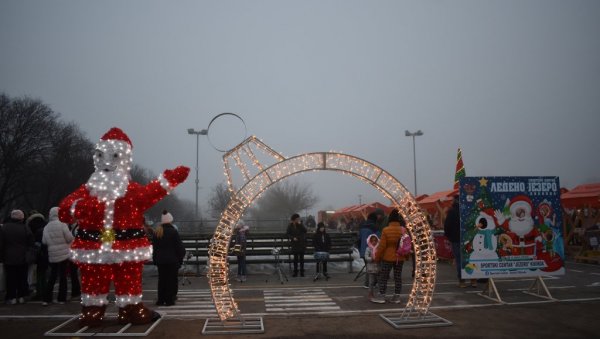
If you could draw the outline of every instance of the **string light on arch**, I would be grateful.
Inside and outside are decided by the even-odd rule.
[[[233,232],[233,227],[251,204],[272,185],[291,176],[302,173],[327,170],[349,175],[376,188],[405,217],[415,250],[415,279],[403,315],[425,315],[428,311],[432,298],[435,285],[437,259],[433,239],[433,234],[425,217],[413,196],[398,180],[381,168],[370,162],[354,156],[338,152],[313,152],[286,158],[253,135],[223,155],[224,171],[232,197],[222,214],[209,247],[208,276],[212,296],[219,318],[223,321],[241,316],[229,284],[228,253],[229,241]],[[232,168],[239,168],[239,182],[235,182]],[[256,153],[268,159],[270,163],[262,163]]]

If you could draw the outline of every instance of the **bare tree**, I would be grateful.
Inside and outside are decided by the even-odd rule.
[[[0,212],[27,203],[27,182],[33,178],[41,169],[36,170],[36,166],[43,162],[44,157],[49,153],[52,147],[52,133],[55,129],[57,116],[50,108],[39,101],[27,98],[10,99],[6,94],[0,94]]]
[[[130,176],[132,180],[139,183],[143,185],[145,185],[149,183],[154,179],[157,177],[153,172],[140,166],[134,163],[130,171]]]
[[[149,221],[155,222],[159,221],[163,210],[167,210],[178,220],[192,220],[194,216],[193,207],[191,202],[179,199],[179,198],[176,194],[172,192],[154,205],[144,214],[150,219]],[[158,177],[153,172],[138,165],[134,164],[130,172],[131,179],[136,182],[145,185]]]
[[[54,122],[53,127],[50,131],[49,147],[33,164],[24,171],[28,179],[22,183],[26,204],[41,211],[46,211],[57,204],[64,197],[86,181],[93,170],[92,156],[93,152],[93,145],[83,134],[76,125]]]
[[[211,195],[208,203],[210,215],[213,218],[219,218],[221,214],[225,209],[231,197],[231,194],[227,187],[227,185],[223,183],[220,183],[213,187]]]
[[[318,198],[313,193],[310,185],[294,181],[287,181],[276,184],[267,190],[261,198],[257,202],[254,208],[251,209],[250,213],[254,219],[270,219],[287,218],[294,213],[311,208],[318,202]]]
[[[194,206],[193,202],[185,200],[181,200],[175,193],[171,193],[151,207],[146,213],[146,215],[151,221],[158,222],[160,219],[163,210],[166,210],[170,212],[176,220],[181,221],[191,221],[195,219],[194,212]]]

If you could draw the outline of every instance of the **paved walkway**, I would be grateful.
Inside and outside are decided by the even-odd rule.
[[[533,279],[507,279],[495,281],[504,304],[479,296],[485,284],[481,284],[476,288],[459,289],[453,276],[453,269],[448,262],[439,262],[436,289],[429,311],[451,322],[452,326],[415,329],[395,329],[381,318],[380,314],[396,314],[404,308],[404,304],[373,304],[366,299],[367,290],[362,287],[362,277],[355,281],[356,273],[345,273],[345,266],[330,270],[332,279],[313,282],[313,274],[308,274],[303,278],[291,278],[282,285],[277,276],[265,269],[250,274],[246,283],[231,282],[235,297],[244,317],[263,317],[265,334],[238,335],[240,337],[327,337],[336,336],[363,338],[378,334],[387,337],[400,334],[404,337],[432,336],[437,337],[550,337],[596,337],[600,328],[600,266],[568,262],[566,276],[544,279],[554,300],[549,300],[524,293],[532,285]],[[205,277],[191,277],[180,289],[177,306],[155,308],[166,316],[149,335],[153,338],[176,336],[182,338],[201,336],[205,319],[216,317]],[[46,332],[78,314],[79,306],[76,302],[61,305],[55,304],[45,307],[38,302],[29,302],[23,305],[0,305],[0,332],[11,337],[40,337]],[[144,302],[152,306],[156,296],[156,272],[150,265],[144,273]],[[410,264],[406,264],[403,276],[403,301],[411,289]],[[108,316],[116,315],[116,306],[109,305]],[[106,331],[111,331],[108,320]],[[387,290],[392,291],[391,280]]]

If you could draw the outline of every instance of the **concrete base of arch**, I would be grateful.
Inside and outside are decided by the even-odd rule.
[[[412,313],[408,314],[406,313],[392,314],[381,314],[379,315],[382,319],[395,328],[398,329],[421,328],[430,327],[451,326],[453,323],[430,312],[424,314]]]
[[[233,319],[222,321],[216,318],[212,318],[206,319],[202,333],[207,335],[214,334],[259,334],[265,332],[264,328],[263,317],[240,317],[240,319]]]
[[[116,315],[107,316],[104,321],[105,326],[97,327],[79,326],[78,322],[79,316],[73,317],[43,334],[45,336],[68,337],[76,338],[77,337],[138,337],[147,336],[159,325],[167,313],[162,312],[158,312],[162,317],[151,323],[143,325],[135,325],[129,324],[114,326],[117,322]]]

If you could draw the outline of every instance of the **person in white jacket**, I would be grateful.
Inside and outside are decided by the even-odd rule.
[[[48,255],[51,271],[46,288],[42,304],[45,306],[52,302],[53,298],[53,291],[57,276],[59,280],[59,287],[57,301],[60,304],[65,304],[67,295],[67,267],[70,256],[70,245],[74,238],[69,229],[68,225],[58,220],[59,207],[54,207],[50,209],[48,223],[44,229],[42,241],[48,247]]]

